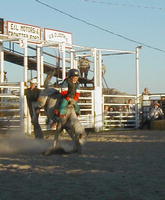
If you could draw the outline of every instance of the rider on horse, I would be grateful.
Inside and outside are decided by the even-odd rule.
[[[78,80],[79,78],[79,70],[75,69],[70,69],[68,73],[68,77],[62,82],[61,87],[61,94],[63,97],[63,99],[61,103],[59,111],[60,117],[61,118],[65,117],[65,116],[67,112],[67,107],[69,103],[74,102],[75,110],[76,114],[79,115],[80,113],[80,109],[78,104],[77,103],[79,99],[80,95],[80,93],[79,89],[80,89]]]

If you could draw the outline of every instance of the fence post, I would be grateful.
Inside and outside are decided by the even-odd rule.
[[[136,48],[136,128],[139,128],[140,124],[140,98],[139,100],[140,94],[140,90],[139,92],[140,84],[140,76],[139,78],[140,71],[139,73],[140,65],[140,50],[142,47],[143,46],[139,46],[137,47]]]
[[[27,103],[26,97],[24,94],[24,105],[23,109],[24,115],[24,133],[28,135],[31,135],[32,133],[32,128],[31,119]]]
[[[21,131],[25,132],[23,131],[25,131],[24,128],[24,82],[20,82],[20,123]]]
[[[4,43],[0,42],[0,83],[3,83],[4,81],[4,53],[3,44]]]
[[[101,74],[102,76],[101,65],[101,51],[99,51],[95,48],[93,49],[94,63],[94,77],[95,75],[94,83],[95,87],[94,94],[94,103],[95,119],[95,130],[98,131],[99,131],[103,129],[103,117],[102,112],[103,114],[102,107],[103,102],[102,91],[102,81]]]

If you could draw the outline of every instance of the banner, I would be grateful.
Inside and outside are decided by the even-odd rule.
[[[34,42],[34,41],[41,40],[41,29],[40,27],[31,25],[25,24],[9,21],[7,21],[7,34],[10,36],[14,37],[25,38]]]
[[[44,39],[45,41],[58,42],[56,43],[61,42],[59,43],[63,42],[67,45],[65,46],[71,47],[72,45],[72,34],[68,32],[66,32],[50,29],[46,29],[45,27],[44,32]]]

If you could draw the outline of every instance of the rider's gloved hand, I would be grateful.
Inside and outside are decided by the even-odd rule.
[[[59,114],[59,110],[55,109],[54,112],[54,114],[58,116]]]
[[[65,98],[67,101],[70,101],[71,98],[68,96]]]
[[[60,114],[60,118],[65,118],[67,116],[64,114]]]

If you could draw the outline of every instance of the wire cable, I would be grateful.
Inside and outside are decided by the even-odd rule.
[[[115,3],[102,1],[90,0],[81,0],[83,1],[93,3],[101,4],[105,4],[111,6],[116,6],[131,7],[139,8],[148,9],[161,10],[165,10],[165,8],[152,6],[139,5],[138,3],[138,5],[134,4],[120,3]]]
[[[140,45],[147,47],[151,49],[152,49],[165,53],[165,50],[149,45],[143,42],[137,41],[121,34],[119,34],[107,29],[95,24],[91,23],[90,22],[80,18],[74,16],[59,9],[44,2],[39,0],[35,0],[36,2],[45,6],[62,14],[76,20],[88,25],[96,28],[103,31],[111,34],[126,40],[137,44]]]

